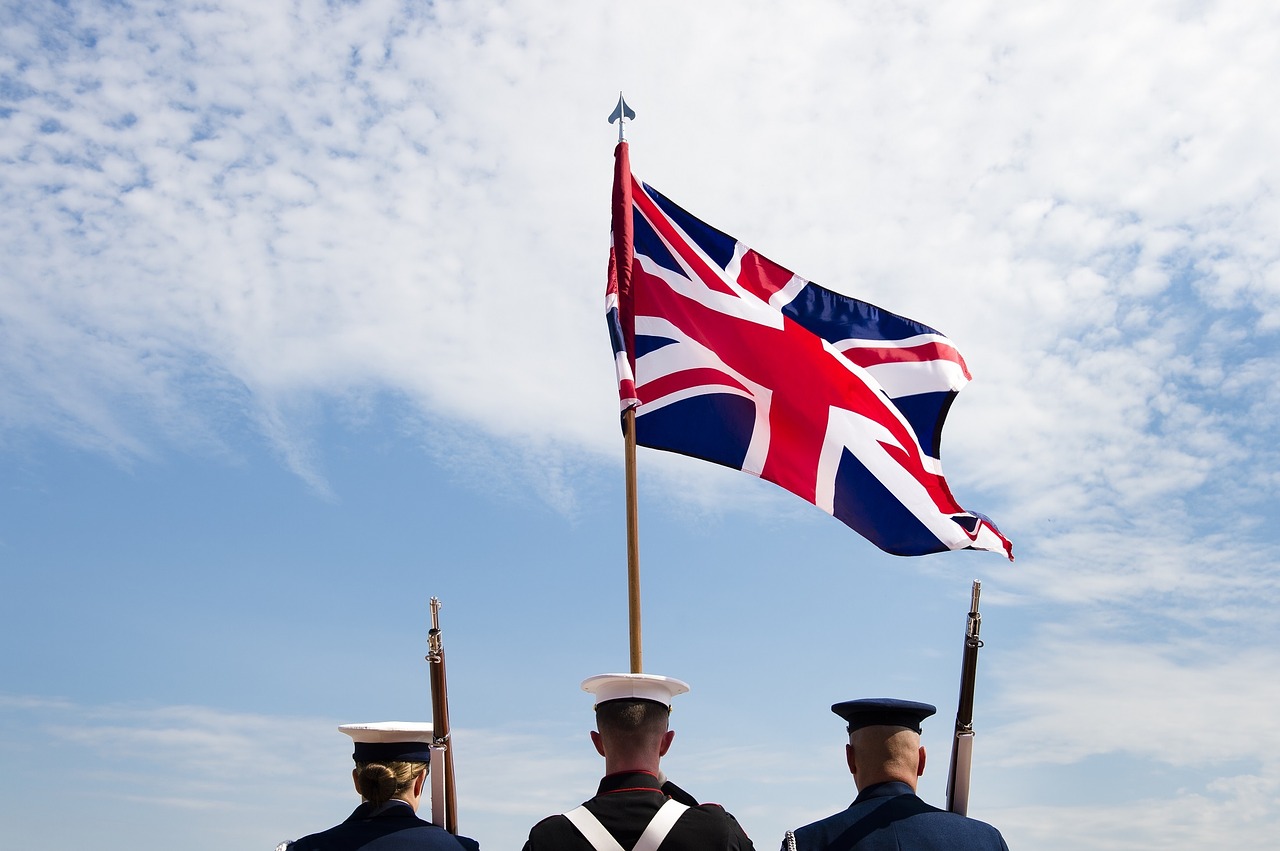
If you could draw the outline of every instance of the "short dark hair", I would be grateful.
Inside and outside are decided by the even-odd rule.
[[[647,735],[660,735],[668,729],[670,711],[669,707],[659,702],[641,699],[618,699],[599,704],[595,707],[597,724],[600,733],[628,736]]]

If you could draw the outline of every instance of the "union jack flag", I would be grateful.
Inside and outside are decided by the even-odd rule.
[[[930,327],[807,281],[692,215],[631,175],[626,141],[616,151],[612,244],[606,304],[623,412],[634,407],[636,443],[719,463],[771,481],[825,510],[888,553],[912,556],[962,548],[1012,553],[1012,545],[986,516],[960,508],[943,478],[938,450],[946,413],[957,393],[971,378],[962,357],[948,339]]]

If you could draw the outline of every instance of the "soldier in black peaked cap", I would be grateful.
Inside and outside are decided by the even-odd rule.
[[[367,848],[386,851],[479,851],[479,845],[472,839],[453,835],[416,815],[427,780],[431,755],[432,724],[417,722],[379,722],[368,724],[341,725],[338,729],[353,738],[353,758],[356,764],[351,776],[363,801],[344,822],[330,829],[277,847],[277,851],[356,851]]]
[[[916,795],[917,783],[925,768],[926,754],[920,743],[921,721],[937,712],[933,705],[894,699],[863,699],[834,704],[831,710],[848,722],[849,740],[845,756],[859,793],[849,809],[785,834],[782,851],[1009,851],[1001,834],[991,825],[928,805]]]
[[[640,851],[732,851],[753,851],[753,845],[734,818],[717,804],[701,804],[666,779],[660,769],[660,760],[670,746],[675,732],[668,729],[671,699],[689,689],[686,683],[670,678],[645,674],[604,674],[585,679],[581,688],[596,695],[596,729],[590,736],[597,750],[605,760],[605,773],[595,796],[576,809],[544,819],[533,827],[523,851],[620,851],[625,848]]]

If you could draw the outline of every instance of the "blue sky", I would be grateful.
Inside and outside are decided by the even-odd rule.
[[[428,598],[443,598],[463,829],[490,848],[517,847],[534,821],[589,797],[599,774],[582,677],[628,666],[621,445],[603,305],[614,128],[604,122],[622,88],[639,114],[629,133],[634,171],[683,206],[808,278],[936,326],[958,343],[975,377],[952,409],[943,446],[947,478],[962,505],[991,515],[1014,541],[1017,563],[979,552],[896,560],[793,496],[737,472],[640,451],[645,668],[693,684],[677,704],[668,773],[698,796],[727,804],[761,848],[852,798],[833,701],[882,693],[937,703],[923,796],[941,802],[970,581],[985,583],[972,815],[997,823],[1015,849],[1263,847],[1280,831],[1278,568],[1280,257],[1275,79],[1280,78],[1280,12],[1225,2],[1099,2],[809,3],[265,3],[243,2],[11,3],[0,5],[0,628],[0,822],[9,841],[26,848],[262,848],[333,824],[354,807],[340,722],[426,717]]]

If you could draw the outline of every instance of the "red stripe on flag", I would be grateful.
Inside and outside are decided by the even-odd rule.
[[[941,343],[933,342],[916,346],[904,347],[875,346],[869,347],[851,346],[840,351],[849,360],[858,366],[866,367],[889,363],[908,362],[926,362],[944,360],[952,362],[959,366],[967,379],[973,380],[963,359],[955,348]]]
[[[773,294],[784,288],[795,275],[791,272],[753,250],[747,250],[742,256],[738,282],[763,301],[769,301]]]
[[[721,387],[738,389],[749,395],[753,395],[749,389],[723,371],[711,368],[680,370],[642,384],[637,388],[643,405],[674,393],[678,393],[696,387],[705,393],[707,387]]]

